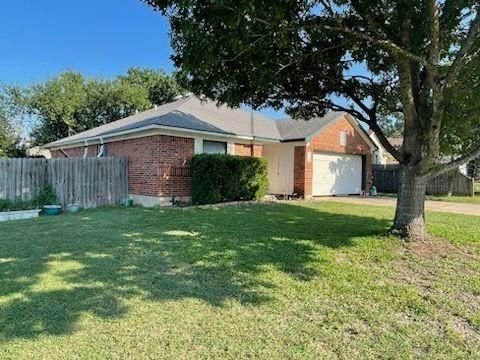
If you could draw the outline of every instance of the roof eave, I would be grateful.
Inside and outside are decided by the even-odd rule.
[[[108,139],[150,130],[164,130],[188,134],[194,135],[194,134],[211,136],[225,138],[229,138],[241,140],[267,142],[274,143],[278,143],[282,140],[277,139],[255,136],[248,136],[238,135],[231,133],[223,133],[206,131],[183,128],[160,125],[155,124],[137,128],[121,131],[98,135],[76,140],[59,143],[53,142],[45,145],[44,148],[49,149],[58,149],[66,147],[84,146],[86,142],[99,141],[103,139]]]

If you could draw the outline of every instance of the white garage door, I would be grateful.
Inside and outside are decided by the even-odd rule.
[[[362,157],[355,155],[337,155],[333,154],[313,153],[313,196],[330,195],[335,195],[358,194],[361,192],[362,182]]]

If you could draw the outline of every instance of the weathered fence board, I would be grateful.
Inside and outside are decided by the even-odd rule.
[[[472,180],[459,172],[447,174],[441,175],[430,180],[427,186],[427,194],[436,195],[445,195],[452,191],[453,195],[466,196],[473,196],[474,192],[474,184]],[[373,183],[379,192],[387,192],[396,193],[398,189],[400,181],[400,169],[398,165],[373,165]]]
[[[86,208],[92,208],[103,205],[113,205],[119,203],[128,196],[128,160],[124,158],[93,158],[81,159],[77,158],[67,159],[22,159],[0,158],[0,199],[16,200],[21,199],[25,201],[33,199],[45,185],[49,185],[54,189],[62,206],[73,203],[77,203]]]

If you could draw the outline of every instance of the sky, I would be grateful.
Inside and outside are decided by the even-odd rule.
[[[162,68],[168,72],[174,71],[174,67],[170,59],[171,49],[168,36],[169,28],[167,20],[159,13],[138,0],[17,0],[2,2],[2,10],[0,14],[0,83],[24,85],[42,81],[67,69],[78,71],[89,77],[111,78],[123,73],[130,67],[135,66]],[[276,112],[268,109],[261,112],[277,118],[285,115],[281,112]]]

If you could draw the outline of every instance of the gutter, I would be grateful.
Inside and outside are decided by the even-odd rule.
[[[264,142],[279,143],[282,141],[269,138],[246,136],[241,136],[228,133],[224,134],[207,131],[196,130],[183,128],[165,126],[161,125],[149,125],[149,126],[130,129],[113,133],[96,136],[58,144],[53,143],[43,146],[47,149],[53,149],[68,146],[73,147],[82,143],[87,143],[95,140],[100,141],[103,139],[113,138],[124,135],[128,135],[133,133],[137,133],[141,131],[154,130],[166,130],[176,132],[194,134],[208,135],[216,137],[221,137],[232,138],[242,140],[252,141],[256,140]]]

